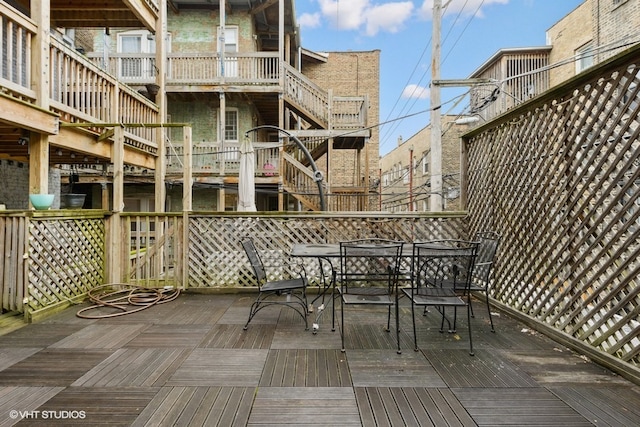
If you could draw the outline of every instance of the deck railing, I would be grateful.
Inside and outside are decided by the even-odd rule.
[[[240,166],[240,142],[225,142],[224,146],[219,142],[197,142],[192,149],[192,170],[195,175],[206,174],[219,174],[224,168],[225,174],[238,174]],[[279,158],[279,148],[272,143],[253,142],[255,165],[255,175],[260,176],[270,176],[278,174]],[[170,145],[167,149],[167,174],[182,174],[184,169],[182,163],[184,149],[182,145]]]
[[[261,85],[265,84],[278,85],[280,74],[278,53],[274,52],[224,53],[224,58],[218,53],[178,53],[167,54],[167,90],[172,90],[171,86],[199,84],[204,84],[208,85],[226,83]],[[145,85],[155,82],[158,71],[154,54],[136,53],[110,53],[106,64],[103,56],[92,52],[89,56],[96,64],[125,83],[136,85]]]
[[[36,96],[31,87],[32,39],[37,30],[37,26],[28,18],[14,10],[6,2],[0,2],[0,26],[2,38],[2,44],[0,44],[0,51],[2,59],[2,67],[0,71],[0,85],[6,93],[24,101],[33,102]]]
[[[69,122],[98,123],[158,123],[158,109],[154,104],[135,90],[121,83],[91,62],[88,58],[72,49],[63,42],[52,36],[49,48],[49,97],[50,109],[59,114],[62,121]],[[0,85],[5,93],[15,98],[31,103],[35,103],[35,93],[31,87],[32,75],[32,39],[37,30],[36,25],[29,19],[2,2],[0,6],[0,23],[2,27],[2,43],[0,47],[2,54],[2,68],[0,76]],[[139,149],[153,153],[157,152],[156,135],[152,128],[128,128],[126,135],[126,143],[135,145]]]

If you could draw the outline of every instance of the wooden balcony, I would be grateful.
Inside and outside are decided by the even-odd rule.
[[[135,90],[123,84],[64,43],[52,37],[49,46],[49,62],[44,70],[48,73],[45,80],[49,83],[46,101],[39,100],[36,89],[33,85],[35,79],[31,74],[33,53],[31,41],[38,29],[33,21],[2,3],[0,7],[0,17],[8,30],[3,33],[3,45],[16,47],[3,50],[3,71],[0,77],[2,113],[0,124],[0,149],[8,158],[21,161],[28,161],[28,144],[21,145],[16,142],[24,131],[33,131],[49,135],[50,148],[49,157],[51,163],[76,163],[90,156],[92,162],[108,161],[111,155],[111,143],[108,137],[103,139],[104,123],[158,123],[158,107]],[[156,155],[158,149],[155,132],[152,128],[137,127],[125,129],[125,162],[145,166],[144,157],[151,158]],[[96,126],[86,126],[87,122]]]
[[[192,156],[193,162],[192,169],[194,176],[220,175],[222,173],[233,175],[237,175],[240,168],[240,144],[236,142],[227,142],[223,145],[219,142],[198,142],[192,149]],[[279,147],[271,143],[258,143],[253,143],[255,162],[255,173],[257,177],[270,177],[279,175]],[[175,174],[181,176],[183,172],[182,160],[184,156],[183,145],[172,145],[168,148],[167,175]]]

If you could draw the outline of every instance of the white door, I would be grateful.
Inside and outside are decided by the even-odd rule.
[[[223,46],[224,48],[224,57],[225,55],[224,66],[220,70],[220,76],[229,77],[238,77],[238,63],[236,55],[238,51],[238,27],[230,26],[226,26],[224,30],[224,45],[223,40],[222,28],[218,26],[218,52],[223,52]]]

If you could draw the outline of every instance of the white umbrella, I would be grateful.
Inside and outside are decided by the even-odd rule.
[[[240,149],[240,163],[238,187],[238,211],[256,211],[255,198],[255,157],[253,147],[247,137],[241,142]]]

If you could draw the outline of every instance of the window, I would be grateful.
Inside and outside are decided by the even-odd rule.
[[[151,79],[155,79],[157,67],[155,65],[155,53],[156,49],[155,36],[148,31],[145,30],[139,31],[128,31],[118,34],[117,45],[117,50],[120,56],[118,67],[119,77],[123,79],[131,78],[140,79],[140,78]],[[168,54],[171,50],[171,35],[167,33],[166,42],[166,50]]]
[[[423,153],[422,162],[422,170],[423,174],[428,174],[429,172],[429,157],[427,152]]]
[[[576,50],[576,73],[579,73],[594,65],[595,62],[594,57],[595,53],[593,49],[593,45],[591,42],[587,44]]]
[[[225,115],[225,141],[233,141],[238,142],[238,110],[226,110]]]

